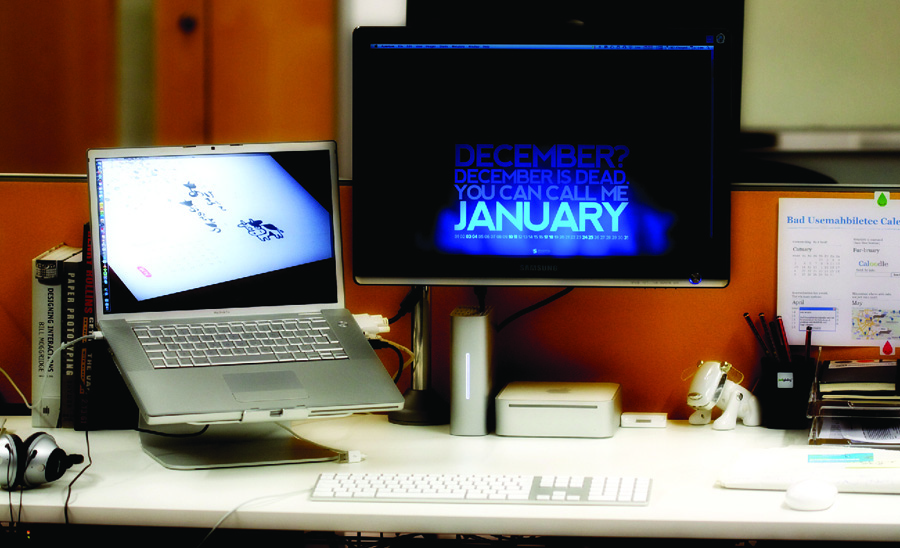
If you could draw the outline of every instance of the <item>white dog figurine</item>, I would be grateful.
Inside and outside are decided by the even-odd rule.
[[[727,362],[700,362],[687,396],[687,404],[696,410],[689,418],[690,424],[709,424],[714,406],[720,408],[724,413],[712,424],[714,430],[730,430],[734,428],[739,417],[745,426],[759,426],[761,422],[759,400],[745,388],[726,378],[732,366]]]

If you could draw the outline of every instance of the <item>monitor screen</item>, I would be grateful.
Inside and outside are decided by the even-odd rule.
[[[362,28],[354,32],[353,85],[353,163],[354,277],[361,284],[627,286],[723,287],[729,279],[731,112],[727,30],[709,29],[620,36],[577,32],[499,36],[496,32],[459,33],[410,27]]]

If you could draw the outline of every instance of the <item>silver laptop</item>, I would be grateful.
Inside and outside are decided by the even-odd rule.
[[[343,278],[335,143],[331,142],[292,143],[90,150],[88,154],[91,209],[93,268],[98,324],[147,424],[247,422],[295,419],[400,409],[404,400],[350,313],[344,307]]]

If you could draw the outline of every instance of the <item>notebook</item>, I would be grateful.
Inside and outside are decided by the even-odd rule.
[[[335,142],[291,143],[100,149],[88,151],[94,285],[98,325],[147,425],[162,424],[271,421],[401,409],[404,400],[344,303],[336,154]],[[311,328],[326,348],[322,357],[304,353],[315,340],[299,339],[310,335],[289,334],[290,342],[269,342],[281,329],[300,325]],[[254,354],[247,364],[234,364],[234,353]],[[163,337],[147,343],[150,335]]]

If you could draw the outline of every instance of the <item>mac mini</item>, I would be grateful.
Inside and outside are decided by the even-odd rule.
[[[620,385],[613,383],[576,382],[512,382],[497,395],[495,401],[496,423],[496,434],[501,436],[542,437],[604,438],[613,436],[620,423],[621,412]]]

